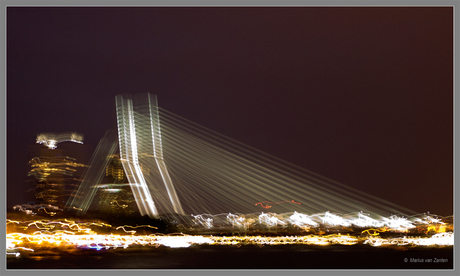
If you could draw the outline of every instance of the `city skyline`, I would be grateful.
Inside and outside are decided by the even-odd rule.
[[[7,190],[8,207],[23,203],[19,192],[26,191],[24,182],[27,171],[27,146],[34,143],[37,133],[74,131],[85,135],[85,144],[94,148],[107,130],[116,128],[115,94],[157,93],[160,107],[252,147],[349,186],[417,211],[446,215],[453,214],[453,28],[452,7],[433,8],[39,8],[7,8]]]

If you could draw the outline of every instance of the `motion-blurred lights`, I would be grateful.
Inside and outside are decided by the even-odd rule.
[[[44,144],[46,146],[50,149],[54,149],[56,148],[58,143],[69,141],[77,143],[83,144],[83,135],[75,132],[65,132],[67,133],[62,133],[58,134],[54,133],[42,133],[37,135],[36,143],[40,144]]]
[[[330,225],[333,226],[346,226],[346,227],[351,225],[352,224],[345,219],[341,217],[334,214],[332,214],[328,212],[326,212],[322,218],[321,218],[324,224]]]
[[[385,226],[386,224],[389,228],[401,231],[404,231],[408,229],[415,228],[415,226],[410,221],[405,218],[401,217],[398,217],[393,215],[389,218],[387,218],[383,217],[384,222]]]
[[[285,224],[285,223],[274,215],[272,214],[267,214],[263,213],[259,215],[259,223],[263,225],[266,225],[270,227],[276,226],[280,224],[282,225]]]
[[[418,218],[414,220],[415,223],[428,224],[445,224],[441,220],[431,216],[426,215],[423,219]]]
[[[454,246],[454,235],[453,231],[448,233],[439,233],[432,236],[428,238],[406,237],[398,238],[390,238],[386,239],[377,237],[370,237],[366,240],[365,240],[363,244],[368,244],[375,247],[384,246],[444,246]]]
[[[367,216],[360,212],[359,214],[358,212],[358,218],[357,218],[350,220],[351,224],[352,224],[358,227],[383,227],[384,225],[384,223],[380,221],[373,219],[368,216]]]
[[[202,236],[165,236],[160,238],[155,242],[158,244],[172,248],[185,248],[189,247],[193,244],[205,244],[203,243],[211,244],[215,242],[212,239],[206,238]]]
[[[291,224],[296,225],[300,227],[304,227],[311,226],[315,227],[319,226],[318,223],[314,222],[309,216],[301,213],[294,212],[294,214],[290,216],[288,220]]]

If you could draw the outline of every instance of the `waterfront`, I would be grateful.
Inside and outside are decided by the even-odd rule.
[[[171,225],[164,221],[141,218],[128,220],[120,218],[118,223],[113,219],[109,219],[110,223],[96,219],[81,220],[62,217],[58,218],[32,217],[18,213],[10,213],[7,222],[7,269],[15,270],[20,269],[148,269],[331,269],[452,269],[454,236],[452,221],[431,221],[429,216],[413,222],[395,217],[387,224],[397,226],[394,230],[387,227],[373,228],[330,226],[324,224],[315,228],[284,227],[272,227],[270,231],[263,223],[250,229],[238,228],[229,223],[227,227],[204,229],[197,226]],[[130,226],[119,222],[131,222]],[[399,228],[400,224],[410,228]]]

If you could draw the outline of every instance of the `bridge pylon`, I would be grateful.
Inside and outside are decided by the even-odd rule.
[[[133,192],[133,194],[141,215],[147,215],[150,217],[157,217],[163,214],[173,213],[182,214],[184,213],[167,168],[163,158],[163,153],[157,96],[149,93],[131,95],[127,94],[116,96],[116,102],[118,133],[120,152],[120,158]]]

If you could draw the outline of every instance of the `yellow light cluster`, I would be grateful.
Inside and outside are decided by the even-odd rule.
[[[106,176],[111,176],[118,180],[123,180],[124,176],[124,173],[123,168],[116,168],[112,165],[108,165],[106,169]]]
[[[19,221],[7,219],[6,225],[16,228],[22,229],[22,231],[35,231],[37,230],[42,232],[44,231],[52,233],[58,231],[66,230],[70,231],[74,231],[73,234],[78,234],[82,233],[87,234],[96,234],[96,232],[92,230],[91,226],[110,228],[114,228],[110,225],[102,222],[77,222],[65,219],[63,221],[57,220],[52,221],[48,220],[23,221]],[[8,233],[8,227],[7,230]]]
[[[347,245],[353,245],[359,242],[358,238],[353,236],[337,234],[332,235],[328,235],[324,236],[319,235],[297,236],[278,236],[274,237],[252,236],[235,236],[213,237],[211,238],[214,240],[214,244],[225,245],[250,245],[248,244],[256,245],[287,245],[294,244],[317,245],[330,245],[334,244]]]
[[[77,235],[72,232],[66,231],[58,231],[51,234],[47,234],[38,231],[32,234],[25,234],[17,233],[7,234],[7,253],[14,254],[24,250],[33,251],[48,248],[55,248],[66,251],[73,251],[80,248],[100,249],[123,248],[127,248],[131,246],[150,246],[155,247],[164,246],[176,248],[183,247],[188,247],[195,244],[222,245],[238,246],[245,245],[256,245],[260,246],[271,245],[290,245],[295,244],[325,246],[330,245],[354,245],[359,243],[368,244],[372,246],[451,246],[454,242],[454,237],[453,233],[447,233],[437,234],[427,238],[410,238],[406,237],[385,239],[376,237],[368,237],[363,239],[352,236],[338,234],[323,236],[319,235],[299,236],[270,237],[254,236],[211,236],[189,235],[155,235],[157,234],[146,235],[81,234]]]
[[[220,237],[210,236],[188,235],[117,235],[88,234],[76,235],[74,233],[66,231],[59,231],[52,234],[37,232],[30,234],[25,234],[17,233],[7,234],[7,251],[11,251],[19,249],[33,250],[46,248],[57,247],[62,250],[73,248],[91,248],[95,249],[126,248],[134,245],[159,247],[161,245],[171,247],[187,247],[195,244],[228,245],[238,246],[243,245],[279,245],[296,244],[319,245],[329,245],[333,244],[350,245],[358,243],[357,237],[336,235],[322,236],[302,236],[280,237],[244,236],[226,236]]]
[[[53,249],[74,252],[80,249],[96,249],[127,248],[131,246],[147,246],[156,247],[163,246],[175,248],[186,247],[196,244],[240,246],[245,245],[255,245],[259,246],[274,245],[291,245],[295,244],[324,246],[331,245],[344,245],[367,244],[373,246],[452,246],[454,242],[454,232],[438,233],[429,237],[408,237],[382,238],[378,236],[379,229],[366,229],[361,233],[369,235],[357,236],[337,234],[325,235],[279,236],[266,237],[262,236],[225,236],[172,234],[168,235],[161,234],[135,235],[137,228],[157,228],[149,225],[130,226],[126,225],[115,228],[108,224],[96,222],[54,221],[41,220],[25,222],[7,220],[7,236],[6,249],[8,255],[19,256],[21,252],[32,252],[43,249]],[[107,234],[98,233],[93,230],[94,226],[113,232],[123,230],[122,235],[113,233]],[[24,233],[12,232],[20,229]]]

